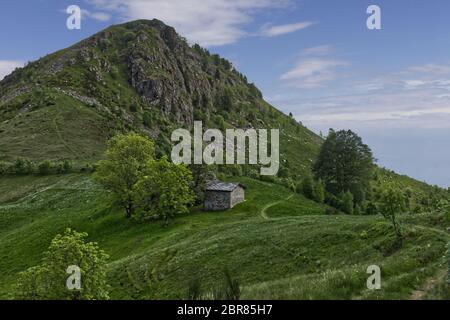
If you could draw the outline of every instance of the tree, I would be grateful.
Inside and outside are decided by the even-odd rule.
[[[72,163],[68,160],[64,160],[64,161],[57,164],[56,170],[58,174],[64,174],[69,173],[72,169]]]
[[[309,176],[307,176],[302,180],[301,185],[301,191],[303,195],[309,199],[314,199],[314,182],[312,178]]]
[[[401,192],[400,189],[391,184],[387,184],[380,189],[378,197],[379,202],[378,207],[380,212],[386,219],[390,220],[394,228],[396,235],[397,240],[397,244],[401,247],[403,242],[403,237],[401,227],[397,219],[397,214],[404,213],[407,209],[407,199],[406,195]]]
[[[146,205],[142,216],[158,216],[163,217],[166,226],[170,219],[176,214],[188,212],[188,207],[194,203],[195,197],[192,189],[193,179],[191,171],[183,165],[176,165],[168,161],[165,156],[160,160],[151,162],[143,173],[143,177],[137,185],[137,201]]]
[[[38,171],[40,175],[49,175],[51,173],[52,167],[52,163],[50,161],[46,160],[40,163],[39,163],[38,167]]]
[[[351,192],[347,191],[347,192],[343,194],[342,199],[342,209],[345,213],[349,214],[353,214],[354,210],[354,200],[353,196]]]
[[[41,264],[30,268],[19,274],[18,280],[15,286],[14,295],[16,299],[37,300],[92,300],[109,299],[108,291],[109,287],[106,280],[106,264],[108,256],[104,251],[100,249],[96,243],[91,242],[87,243],[85,239],[88,235],[85,233],[79,233],[70,229],[66,229],[63,235],[59,234],[53,239],[48,249],[45,253]],[[70,290],[67,286],[67,282],[70,275],[67,272],[69,266],[75,266],[79,268],[81,274],[80,281],[80,289],[76,289]]]
[[[317,179],[322,179],[328,191],[336,195],[349,191],[359,196],[356,199],[358,203],[364,199],[363,195],[369,186],[374,166],[374,160],[372,152],[368,146],[362,142],[362,140],[358,135],[351,131],[338,131],[330,130],[329,134],[326,140],[323,144],[316,162],[315,162],[313,170]]]
[[[322,181],[320,180],[314,184],[314,200],[319,203],[324,203],[325,199],[325,188]]]
[[[16,159],[10,170],[13,174],[21,175],[32,174],[34,171],[34,167],[35,169],[34,163],[28,159],[23,158],[20,158]]]
[[[134,199],[135,188],[137,183],[150,163],[154,158],[155,149],[154,144],[149,138],[133,133],[126,135],[119,135],[115,137],[108,143],[108,147],[106,153],[106,160],[100,161],[94,176],[103,186],[114,193],[119,200],[120,205],[124,207],[126,213],[126,217],[130,218],[135,212],[136,207]]]

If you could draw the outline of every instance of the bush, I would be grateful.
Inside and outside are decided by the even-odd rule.
[[[72,164],[69,160],[65,160],[62,162],[58,163],[58,164],[56,167],[56,172],[59,174],[63,174],[70,173],[72,169]]]
[[[342,202],[339,198],[334,195],[330,193],[326,193],[325,199],[325,203],[337,209],[340,209],[342,206]]]
[[[30,268],[23,272],[19,273],[14,288],[13,294],[15,299],[26,300],[104,300],[109,299],[109,287],[107,283],[106,271],[107,261],[109,257],[104,251],[99,248],[97,243],[90,242],[86,242],[87,233],[80,233],[67,228],[64,234],[59,234],[53,239],[40,264]],[[79,268],[82,272],[81,289],[68,290],[66,286],[68,279],[67,271],[69,266],[74,266]]]
[[[51,173],[52,169],[52,163],[50,161],[46,160],[42,162],[38,165],[38,171],[40,175],[49,175]]]
[[[320,180],[316,182],[314,186],[314,200],[319,203],[323,203],[325,200],[325,187],[321,180]]]
[[[351,192],[347,191],[347,192],[343,194],[342,199],[342,209],[345,213],[349,214],[353,214],[354,210],[354,206],[353,195]]]
[[[6,175],[8,172],[8,164],[5,162],[0,162],[0,175]]]
[[[34,163],[28,159],[20,158],[19,158],[10,166],[9,171],[10,173],[20,175],[32,174],[34,171]]]
[[[309,199],[314,199],[314,183],[313,179],[310,176],[306,176],[302,181],[300,190],[303,195]]]

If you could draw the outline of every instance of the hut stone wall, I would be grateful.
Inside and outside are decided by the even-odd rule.
[[[245,201],[245,193],[244,189],[240,186],[239,186],[232,192],[231,193],[231,208],[240,203]]]
[[[206,191],[204,204],[205,210],[210,211],[217,211],[226,210],[230,208],[231,198],[230,200],[231,194],[231,192],[215,191]]]

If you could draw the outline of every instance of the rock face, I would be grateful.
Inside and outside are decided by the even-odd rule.
[[[140,111],[160,112],[177,123],[188,126],[192,125],[195,110],[199,109],[199,114],[214,114],[218,107],[217,102],[225,93],[228,87],[239,87],[239,98],[248,101],[251,96],[260,97],[259,91],[252,85],[248,84],[245,77],[233,69],[231,63],[197,46],[190,47],[185,39],[179,36],[174,29],[157,20],[140,20],[111,27],[67,49],[46,57],[13,74],[0,83],[1,95],[7,97],[12,94],[18,79],[24,80],[23,74],[28,75],[30,87],[46,86],[50,89],[54,87],[60,88],[60,92],[70,92],[77,96],[82,96],[114,109],[117,106],[125,112],[131,107]]]
[[[70,47],[44,57],[17,70],[0,82],[0,159],[10,160],[20,156],[42,159],[63,157],[83,161],[97,158],[104,152],[97,146],[104,146],[104,142],[116,133],[133,130],[147,134],[155,140],[158,154],[170,154],[170,133],[177,127],[191,128],[195,119],[203,122],[203,128],[215,128],[223,130],[227,128],[282,128],[281,136],[290,141],[302,141],[288,153],[294,155],[305,153],[298,162],[294,158],[290,163],[292,168],[307,171],[320,143],[320,139],[315,135],[265,102],[260,91],[232,66],[230,62],[196,45],[190,45],[171,27],[158,20],[139,20],[119,25],[112,26]],[[43,144],[49,141],[53,144],[51,148]],[[76,145],[77,152],[73,151],[72,143]],[[92,145],[91,149],[85,151],[87,145]]]

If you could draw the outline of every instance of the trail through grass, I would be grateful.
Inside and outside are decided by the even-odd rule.
[[[271,220],[271,218],[269,218],[267,214],[267,210],[278,205],[279,204],[286,201],[290,200],[295,195],[289,195],[286,199],[278,201],[277,201],[270,203],[261,209],[260,214],[261,215],[263,219],[267,220]]]

